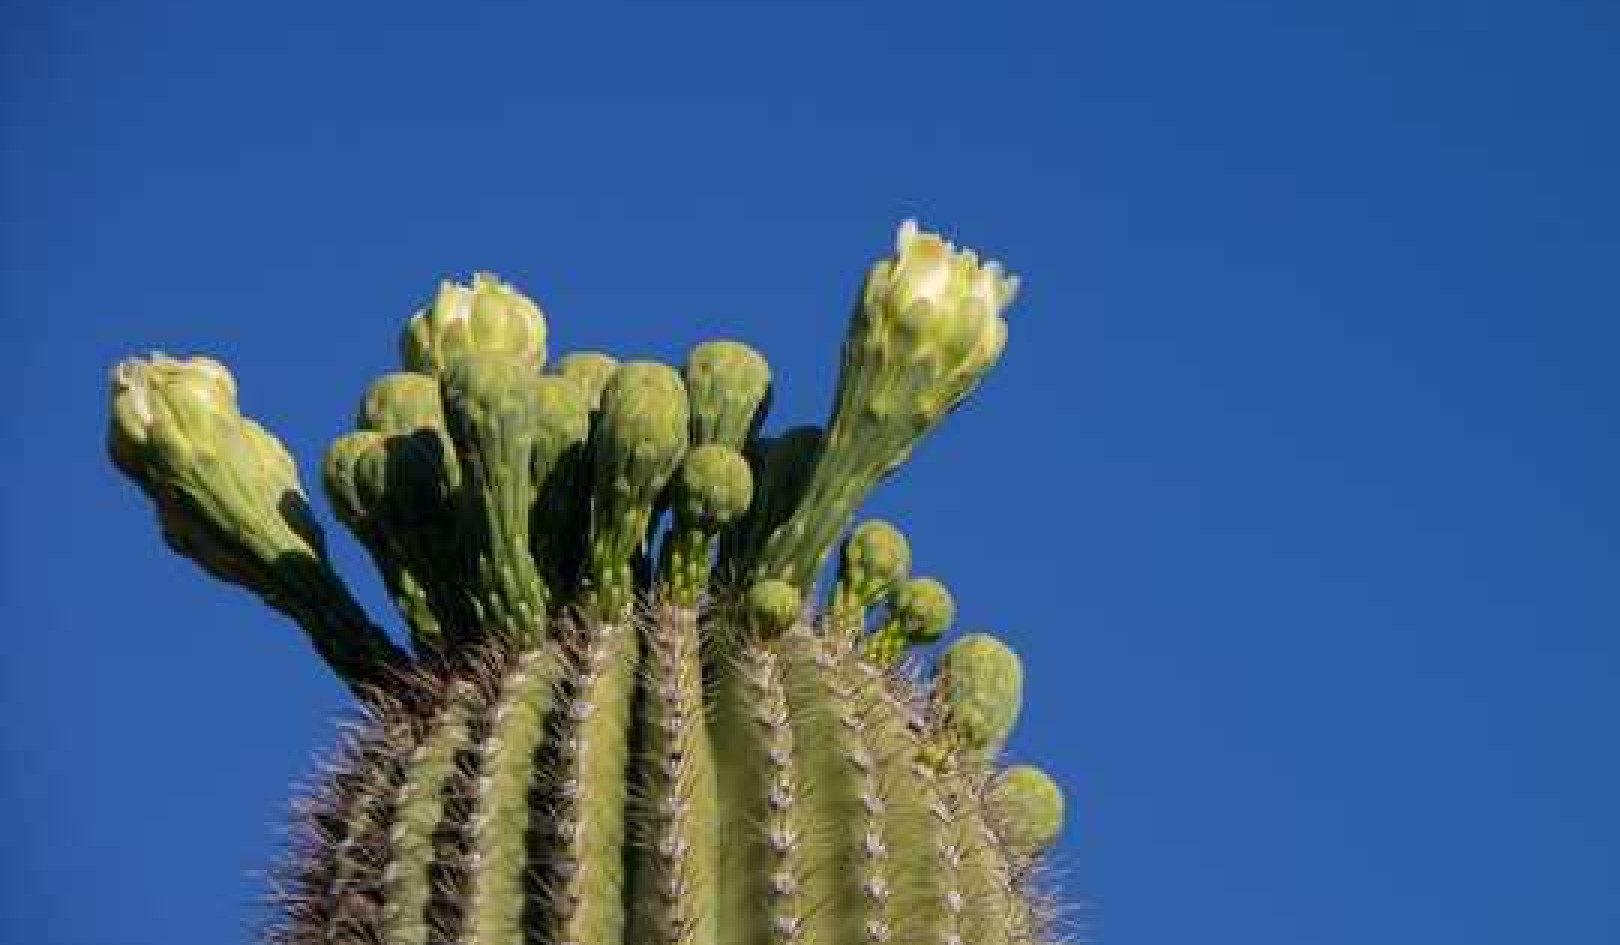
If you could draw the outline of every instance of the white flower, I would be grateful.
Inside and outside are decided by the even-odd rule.
[[[459,357],[476,352],[502,352],[519,356],[540,365],[545,357],[546,327],[543,312],[533,301],[491,273],[477,273],[470,287],[445,280],[432,303],[411,318],[400,341],[406,368],[423,373],[440,373]]]
[[[113,446],[115,454],[133,458],[133,451],[149,448],[182,452],[198,446],[198,438],[221,419],[237,417],[235,380],[221,363],[201,356],[182,360],[155,353],[148,358],[131,358],[117,364],[111,376]]]
[[[918,302],[926,302],[937,311],[974,302],[988,317],[998,317],[1016,296],[1019,283],[1018,277],[1006,275],[1001,265],[994,261],[981,262],[972,250],[960,250],[937,234],[921,231],[914,220],[907,220],[898,227],[895,256],[886,275],[891,299],[903,311]]]

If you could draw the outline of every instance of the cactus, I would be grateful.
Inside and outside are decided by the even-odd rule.
[[[940,580],[911,576],[913,548],[892,523],[853,520],[863,500],[999,359],[1015,284],[999,267],[907,223],[894,256],[872,267],[846,338],[835,406],[825,425],[762,436],[772,377],[761,355],[733,340],[700,343],[681,369],[578,352],[547,369],[542,309],[493,275],[443,287],[402,333],[403,370],[372,383],[360,406],[357,429],[336,438],[320,477],[335,513],[371,554],[410,637],[407,650],[369,619],[335,572],[292,461],[281,444],[238,409],[236,381],[214,360],[129,359],[112,374],[112,459],[152,499],[164,537],[177,551],[292,617],[355,696],[361,716],[309,799],[281,880],[270,939],[290,943],[661,945],[1037,944],[1055,937],[1040,862],[1062,827],[1063,795],[1048,775],[998,760],[1022,701],[1022,669],[1014,652],[987,634],[963,635],[941,653],[929,678],[916,666],[954,621],[955,601]],[[836,550],[838,567],[819,606],[818,572]]]

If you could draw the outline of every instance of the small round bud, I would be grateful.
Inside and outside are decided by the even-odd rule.
[[[905,536],[894,526],[886,521],[873,519],[865,521],[856,526],[844,544],[840,562],[839,589],[842,607],[868,608],[910,573],[911,550]]]
[[[596,352],[575,352],[564,356],[556,365],[556,373],[574,382],[579,389],[592,412],[599,408],[603,391],[618,367],[617,360],[608,355]]]
[[[589,434],[590,420],[590,409],[578,386],[564,378],[552,376],[540,376],[534,380],[533,431],[536,445],[535,468],[540,481],[564,451],[585,441]]]
[[[1003,839],[1021,856],[1030,856],[1048,849],[1057,839],[1063,827],[1065,800],[1062,790],[1046,772],[1030,765],[1019,765],[1008,768],[996,777],[989,790],[989,803]]]
[[[328,497],[340,519],[353,528],[360,530],[364,522],[381,508],[386,492],[386,435],[372,430],[360,430],[345,434],[337,439],[328,450],[322,468],[322,482]]]
[[[889,601],[889,620],[900,625],[908,642],[915,645],[931,643],[938,640],[954,621],[956,608],[953,597],[941,582],[932,578],[913,578],[898,585]]]
[[[389,434],[407,433],[422,429],[443,429],[444,421],[439,385],[433,377],[413,372],[395,372],[383,376],[376,380],[366,392],[358,412],[357,423],[358,428]]]
[[[763,413],[762,405],[768,398],[771,382],[771,372],[765,359],[751,347],[735,341],[717,340],[702,343],[695,347],[688,358],[684,373],[692,403],[692,434],[694,443],[717,443],[739,450],[754,431]]]
[[[669,366],[648,362],[630,362],[617,369],[604,391],[590,447],[594,467],[589,545],[589,569],[595,596],[593,606],[604,619],[618,619],[630,605],[633,595],[632,561],[646,538],[654,506],[687,449],[689,416],[686,393],[679,375]]]
[[[677,519],[706,534],[712,534],[738,518],[748,507],[752,499],[753,485],[752,473],[746,460],[735,449],[715,443],[708,443],[694,448],[683,461],[674,485],[674,506]]]
[[[757,582],[750,586],[744,601],[745,609],[750,623],[762,633],[774,636],[786,631],[799,617],[802,604],[802,596],[797,588],[784,581],[774,579]]]
[[[425,374],[438,374],[465,356],[476,353],[500,353],[519,357],[533,369],[544,362],[547,327],[541,310],[535,303],[490,273],[475,274],[471,287],[443,281],[435,300],[409,320],[400,342],[405,368]]]
[[[961,637],[942,653],[936,665],[936,695],[940,711],[939,721],[948,732],[972,752],[989,754],[998,751],[1016,723],[1022,704],[1023,670],[1020,658],[1002,642],[987,634],[975,633]]]
[[[659,490],[673,472],[688,447],[688,400],[680,377],[671,367],[651,362],[628,362],[617,370],[604,390],[598,427],[597,459],[599,471],[615,476],[628,475],[630,491],[640,493]]]

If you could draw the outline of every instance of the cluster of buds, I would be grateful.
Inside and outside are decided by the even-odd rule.
[[[110,447],[115,463],[149,495],[168,543],[215,575],[249,589],[300,623],[320,653],[409,750],[360,752],[378,776],[339,778],[339,795],[358,784],[397,784],[372,813],[335,818],[357,832],[306,872],[317,906],[307,940],[428,941],[439,898],[467,894],[453,910],[469,941],[633,941],[1033,941],[1030,906],[1015,893],[1015,875],[1055,840],[1063,819],[1063,794],[1039,768],[998,765],[1023,703],[1023,666],[1009,647],[985,633],[960,635],[936,654],[928,680],[915,667],[953,629],[957,603],[941,579],[912,573],[919,556],[895,524],[854,518],[867,495],[975,387],[1000,357],[1017,280],[993,263],[907,222],[891,255],[870,268],[843,345],[835,404],[825,423],[763,432],[774,380],[764,356],[736,340],[703,341],[677,366],[576,351],[547,364],[548,325],[539,305],[491,274],[443,284],[400,335],[401,368],[372,382],[320,469],[330,507],[370,554],[410,637],[408,650],[371,622],[334,572],[290,455],[274,437],[238,410],[236,381],[214,360],[126,360],[113,372]],[[824,593],[817,576],[836,547],[836,570]],[[454,835],[460,848],[440,863],[440,836]],[[529,818],[543,809],[556,823],[542,832]],[[373,835],[383,847],[355,853]]]
[[[400,343],[404,370],[376,380],[361,401],[356,430],[336,440],[321,477],[337,513],[369,550],[419,649],[440,654],[491,633],[533,642],[549,618],[575,602],[616,620],[653,587],[691,608],[727,589],[780,580],[806,599],[821,563],[869,489],[969,392],[999,357],[1007,332],[1002,315],[1018,285],[1000,267],[908,223],[900,228],[894,255],[872,266],[845,341],[835,408],[827,425],[760,435],[772,388],[771,368],[756,350],[735,341],[707,341],[693,348],[682,370],[580,351],[546,369],[547,322],[539,305],[492,274],[477,274],[469,286],[447,281],[404,328]],[[115,374],[114,456],[154,496],[171,542],[215,572],[254,589],[291,614],[324,609],[339,588],[290,460],[278,442],[237,411],[234,385],[225,369],[207,359],[125,363]],[[886,523],[869,521],[848,537],[828,609],[828,623],[852,641],[864,636],[868,613],[880,607],[884,616],[862,646],[875,663],[893,664],[907,647],[933,642],[951,620],[955,605],[940,583],[909,575],[911,551],[902,534]],[[667,509],[671,526],[661,548],[652,532]],[[296,589],[306,583],[319,590],[317,603],[303,604]]]
[[[1001,354],[1017,280],[978,256],[908,222],[899,228],[894,254],[870,268],[845,340],[835,405],[828,423],[761,435],[773,388],[770,366],[752,347],[728,339],[703,342],[676,368],[577,351],[546,367],[547,322],[539,305],[494,275],[476,274],[469,286],[446,281],[400,335],[403,370],[382,376],[363,394],[354,431],[337,438],[321,475],[333,509],[370,552],[421,656],[443,658],[490,636],[531,645],[546,638],[548,621],[573,606],[610,621],[627,617],[640,600],[658,597],[690,610],[729,599],[756,632],[777,635],[802,619],[823,560],[871,488],[972,390]],[[234,379],[214,360],[154,358],[124,362],[113,374],[112,452],[116,463],[151,495],[169,543],[216,575],[253,590],[301,623],[343,676],[364,683],[406,658],[365,618],[328,564],[324,542],[285,448],[237,408]],[[955,600],[939,580],[911,575],[912,548],[891,523],[871,520],[854,527],[844,540],[820,626],[884,669],[940,639],[955,618]],[[960,639],[938,662],[939,740],[954,755],[997,751],[1018,710],[1018,658],[990,637]]]

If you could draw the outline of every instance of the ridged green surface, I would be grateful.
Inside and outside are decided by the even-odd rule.
[[[1019,858],[999,837],[981,800],[984,769],[942,770],[921,762],[926,736],[912,721],[925,705],[921,689],[803,623],[776,639],[749,638],[706,673],[696,651],[675,641],[699,637],[691,613],[667,606],[627,627],[587,622],[571,667],[549,648],[510,658],[479,659],[451,678],[419,684],[443,693],[380,723],[413,732],[384,751],[358,755],[355,770],[330,783],[329,805],[368,811],[353,822],[372,845],[358,850],[339,843],[310,852],[290,872],[299,920],[279,930],[292,942],[661,943],[676,945],[920,942],[1044,943],[1038,900],[1021,886]],[[372,882],[343,871],[350,862],[382,864],[383,908],[376,909]],[[448,911],[435,901],[448,878],[457,904]],[[376,785],[398,781],[392,801],[378,805]],[[452,797],[457,768],[471,796]]]
[[[998,757],[1022,704],[1022,666],[1008,647],[984,633],[958,637],[926,678],[914,661],[950,629],[956,602],[942,581],[910,576],[913,548],[895,525],[869,520],[844,535],[864,498],[973,387],[999,356],[1015,279],[935,236],[904,227],[894,256],[873,266],[845,344],[834,411],[824,426],[760,434],[773,377],[762,355],[735,341],[700,343],[682,369],[579,353],[545,369],[546,323],[539,307],[491,275],[444,287],[403,332],[405,368],[371,385],[358,412],[361,429],[338,437],[321,472],[333,508],[371,554],[413,646],[408,654],[365,615],[334,571],[287,451],[237,408],[234,378],[209,359],[127,361],[113,375],[113,459],[152,498],[168,542],[216,576],[248,588],[294,619],[361,702],[363,718],[313,795],[281,879],[272,939],[303,945],[1033,945],[1058,937],[1038,877],[1042,854],[1062,829],[1063,796],[1047,775],[1026,765],[1004,770]],[[826,600],[818,600],[818,571],[836,550],[839,566]]]

